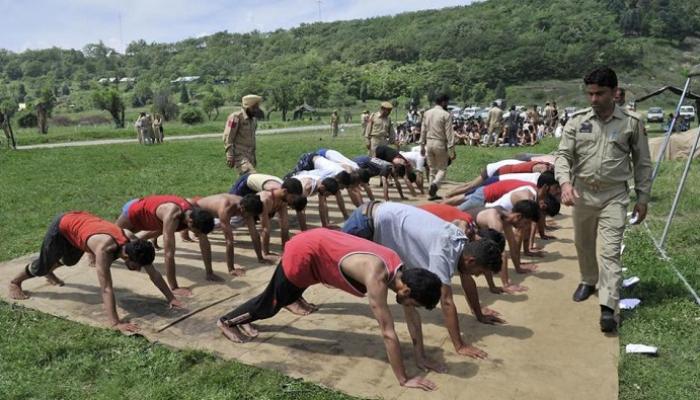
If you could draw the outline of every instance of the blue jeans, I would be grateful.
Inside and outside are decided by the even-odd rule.
[[[362,211],[362,207],[355,209],[343,225],[342,232],[363,238],[371,241],[373,238],[373,228],[369,217],[365,216]]]
[[[130,200],[123,205],[121,214],[127,216],[128,218],[128,211],[131,206],[134,203],[140,199],[138,198]]]
[[[484,187],[482,186],[474,191],[472,194],[465,196],[465,201],[457,207],[462,211],[466,211],[473,208],[480,207],[484,206],[486,202],[484,191]]]

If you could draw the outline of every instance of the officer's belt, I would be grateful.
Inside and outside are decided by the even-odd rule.
[[[446,144],[447,140],[443,139],[435,138],[426,138],[426,143],[431,142],[439,144]]]
[[[364,216],[368,218],[368,225],[372,235],[374,234],[374,222],[373,218],[375,209],[381,202],[376,200],[365,203],[361,206],[361,211]]]
[[[617,188],[625,188],[627,184],[627,181],[615,182],[605,182],[597,180],[593,178],[576,178],[575,183],[585,188],[596,192],[605,191]]]

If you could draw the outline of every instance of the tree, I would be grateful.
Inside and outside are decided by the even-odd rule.
[[[472,99],[473,99],[475,103],[480,103],[486,98],[487,92],[487,88],[485,83],[481,82],[476,84],[475,84],[472,89]]]
[[[68,83],[66,82],[64,82],[61,88],[61,94],[62,96],[66,96],[70,95],[70,88]]]
[[[43,134],[48,134],[48,119],[49,118],[55,105],[56,100],[54,92],[50,86],[47,84],[39,90],[35,107],[39,132]]]
[[[24,83],[20,83],[17,89],[16,99],[18,103],[24,103],[27,95],[26,89]]]
[[[360,89],[360,100],[364,103],[365,103],[368,97],[368,91],[367,84],[366,82],[362,82]]]
[[[185,84],[183,84],[182,86],[181,84],[180,99],[180,103],[185,104],[189,103],[190,99],[190,97],[187,89]]]
[[[410,96],[411,100],[410,101],[413,106],[417,108],[420,106],[421,100],[421,95],[418,89],[415,86],[411,88],[411,92]]]
[[[495,97],[498,99],[506,99],[506,88],[504,82],[501,80],[499,80],[497,85],[495,89]]]
[[[142,107],[146,105],[150,101],[152,101],[153,97],[153,91],[148,83],[144,80],[141,80],[136,83],[133,90],[132,101],[132,106],[137,107]]]
[[[215,114],[214,118],[217,118],[219,114],[219,107],[224,106],[224,100],[222,95],[218,91],[214,90],[210,93],[206,94],[202,102],[202,107],[208,118],[210,121],[212,118],[212,113],[216,113]]]
[[[108,111],[112,117],[116,128],[124,128],[125,122],[125,118],[124,114],[125,106],[120,93],[114,88],[102,88],[104,89],[99,89],[93,92],[92,99],[95,107],[101,110]]]
[[[168,121],[176,119],[179,113],[179,109],[177,105],[171,99],[171,91],[167,88],[159,88],[154,91],[153,100],[153,111],[154,113],[162,115],[166,122]]]

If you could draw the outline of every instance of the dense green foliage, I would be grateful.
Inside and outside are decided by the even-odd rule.
[[[142,40],[130,43],[123,56],[101,43],[87,45],[81,50],[46,49],[19,53],[0,51],[0,77],[9,84],[8,89],[17,100],[36,99],[42,87],[53,87],[56,95],[69,97],[74,106],[80,107],[80,97],[75,92],[95,87],[98,78],[133,77],[137,83],[127,83],[128,100],[124,103],[142,106],[153,99],[151,84],[163,86],[180,76],[200,76],[200,81],[176,89],[182,103],[197,99],[202,84],[220,83],[228,99],[250,92],[264,93],[271,103],[267,105],[284,113],[305,102],[315,106],[341,106],[355,99],[391,99],[401,97],[428,96],[437,91],[447,91],[464,101],[482,101],[487,95],[504,94],[507,85],[534,80],[578,78],[594,63],[607,64],[624,71],[637,67],[644,54],[660,45],[649,38],[665,39],[665,45],[679,45],[684,38],[700,30],[700,9],[691,2],[680,0],[561,0],[546,2],[531,0],[492,0],[463,7],[400,14],[396,16],[328,23],[303,24],[295,29],[235,34],[220,32],[209,36],[172,43],[147,43]]]

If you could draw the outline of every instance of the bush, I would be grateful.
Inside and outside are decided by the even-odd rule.
[[[37,127],[38,123],[37,117],[34,113],[24,110],[19,113],[17,117],[17,121],[18,125],[22,128],[32,128]]]
[[[71,126],[75,124],[71,119],[65,116],[55,116],[50,119],[51,126],[52,125],[65,127],[67,126]]]
[[[180,117],[181,121],[186,124],[191,125],[202,123],[204,120],[204,114],[201,109],[194,107],[190,107],[181,112]]]

